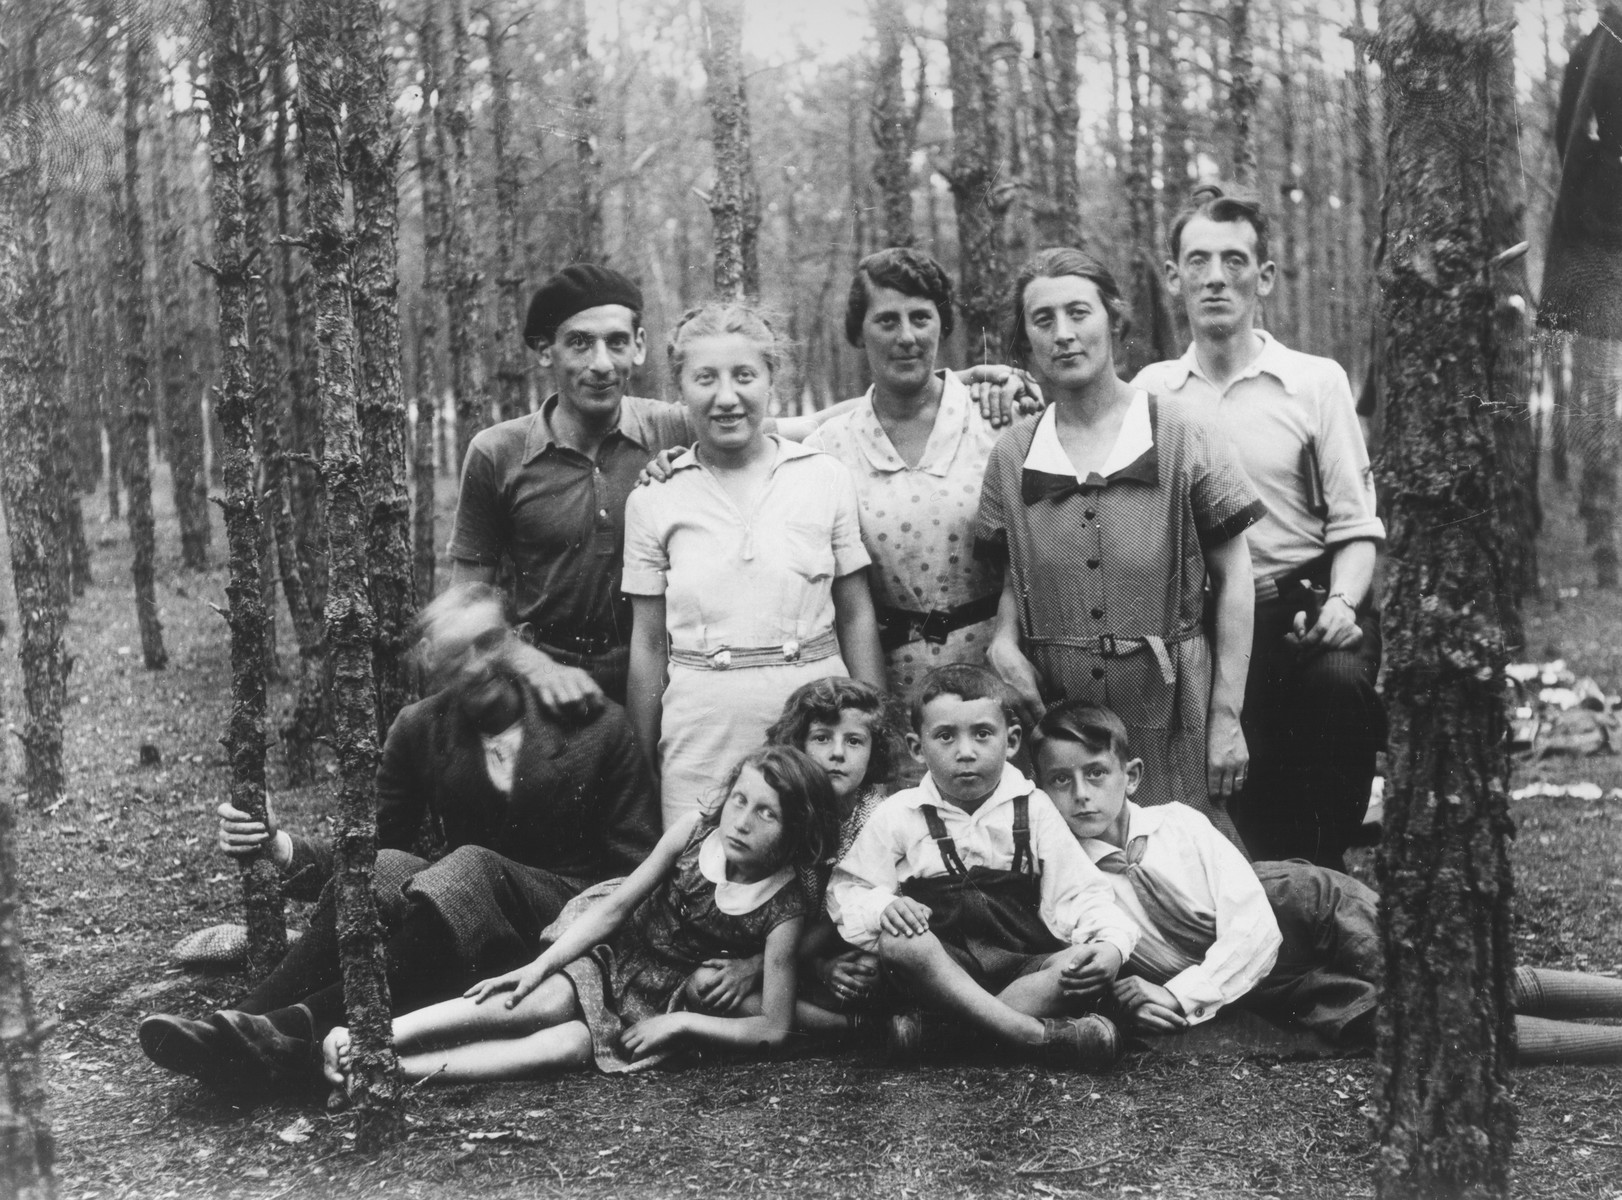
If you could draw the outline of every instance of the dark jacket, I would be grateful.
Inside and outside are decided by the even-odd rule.
[[[521,683],[524,731],[510,797],[499,793],[488,778],[481,735],[465,719],[451,691],[437,693],[402,710],[390,730],[377,774],[378,848],[420,852],[424,833],[441,853],[465,845],[483,846],[513,860],[584,884],[627,874],[649,854],[659,837],[659,810],[656,792],[623,710],[612,702],[597,716],[582,724],[566,724],[545,711],[528,683]],[[314,896],[332,873],[333,853],[328,840],[293,836],[294,855],[287,874],[288,894]]]

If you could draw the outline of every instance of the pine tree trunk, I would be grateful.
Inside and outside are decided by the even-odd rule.
[[[497,282],[497,320],[494,327],[495,405],[498,420],[509,420],[527,413],[525,365],[521,338],[524,282],[519,246],[519,177],[517,156],[512,145],[512,73],[505,60],[507,39],[511,29],[501,11],[493,9],[489,18],[486,37],[492,91],[491,114],[495,184]],[[590,68],[577,60],[576,69],[583,72]]]
[[[61,499],[56,494],[61,480],[50,464],[53,427],[66,419],[59,396],[51,392],[57,376],[55,276],[51,260],[47,193],[40,186],[36,157],[43,149],[33,137],[19,138],[19,162],[0,165],[0,427],[0,495],[4,504],[20,633],[18,649],[26,714],[22,735],[25,785],[30,803],[39,808],[59,802],[64,790],[62,712],[68,670],[63,638],[68,609]],[[0,91],[0,105],[14,104],[20,109],[39,92],[33,63],[38,34],[34,33],[8,48],[14,64]]]
[[[401,708],[414,699],[413,672],[406,652],[416,609],[410,541],[410,498],[406,483],[406,412],[401,375],[396,182],[401,140],[393,126],[381,0],[348,0],[350,43],[346,56],[356,83],[348,144],[355,213],[353,312],[358,346],[357,405],[368,508],[364,527],[368,539],[366,563],[374,625],[373,680],[376,693],[377,745],[381,745]]]
[[[1131,131],[1125,185],[1129,205],[1131,237],[1131,275],[1130,292],[1134,325],[1126,340],[1123,375],[1129,377],[1147,364],[1175,356],[1175,324],[1162,280],[1162,261],[1153,184],[1154,169],[1153,98],[1150,52],[1153,37],[1149,0],[1132,0],[1122,5],[1126,20],[1127,78],[1131,103]]]
[[[1257,157],[1254,125],[1258,91],[1255,74],[1254,45],[1250,27],[1250,0],[1231,0],[1227,12],[1229,31],[1229,65],[1228,118],[1231,131],[1230,154],[1232,162],[1231,173],[1236,184],[1249,187],[1255,184]]]
[[[573,141],[575,166],[574,229],[571,248],[573,262],[601,262],[605,254],[602,193],[602,167],[597,146],[598,105],[597,100],[597,64],[589,49],[589,25],[585,0],[569,0],[566,19],[573,76],[571,89],[576,133]],[[517,265],[516,256],[502,261],[504,271]],[[515,231],[513,241],[515,248],[518,240]]]
[[[417,602],[425,605],[436,592],[435,506],[437,421],[442,399],[439,341],[444,278],[445,227],[447,219],[444,170],[430,128],[435,119],[430,107],[440,88],[441,58],[441,25],[436,0],[424,0],[418,41],[423,71],[423,103],[418,117],[415,134],[422,207],[423,245],[423,281],[416,342],[415,373],[417,390],[413,459],[414,492],[412,517],[414,576]]]
[[[455,422],[456,471],[460,473],[471,438],[490,422],[477,337],[482,326],[482,278],[472,244],[471,183],[470,166],[472,121],[468,96],[468,32],[465,0],[447,0],[450,67],[434,115],[438,154],[446,173],[446,192],[449,220],[446,230],[446,263],[448,290],[448,356],[450,361]]]
[[[357,410],[355,333],[350,314],[351,268],[345,219],[341,112],[354,79],[341,66],[344,47],[335,0],[300,0],[295,36],[306,187],[310,213],[308,240],[316,303],[317,393],[322,399],[322,475],[325,484],[328,582],[324,623],[333,666],[330,712],[339,783],[335,820],[338,935],[348,1021],[353,1041],[349,1094],[360,1115],[360,1148],[371,1149],[393,1130],[398,1094],[380,929],[370,877],[377,852],[373,792],[378,754],[373,669],[376,622],[368,594],[367,533],[368,482]]]
[[[1081,219],[1081,188],[1078,161],[1078,136],[1080,123],[1078,57],[1078,18],[1074,0],[1055,0],[1048,20],[1045,63],[1050,82],[1046,90],[1051,114],[1052,162],[1051,169],[1053,218],[1042,239],[1044,244],[1080,247],[1088,240]]]
[[[714,280],[716,293],[723,298],[740,299],[759,295],[759,271],[756,244],[760,219],[759,200],[752,161],[748,113],[742,59],[743,0],[703,0],[706,39],[705,64],[708,77],[707,102],[711,117],[716,180],[709,205],[713,223],[715,253]]]
[[[1295,78],[1299,65],[1297,53],[1287,31],[1287,4],[1281,0],[1278,12],[1279,147],[1281,156],[1279,187],[1280,266],[1273,299],[1268,306],[1268,324],[1284,340],[1295,345],[1304,345],[1310,334],[1302,265],[1302,238],[1300,232],[1300,189],[1297,175],[1298,119]]]
[[[124,435],[129,528],[133,551],[132,573],[144,664],[149,670],[163,669],[167,663],[155,587],[155,529],[151,496],[151,462],[149,440],[151,425],[151,381],[148,373],[144,224],[140,201],[141,186],[139,148],[141,123],[145,115],[149,69],[145,34],[136,30],[126,35],[125,73],[124,162],[121,222],[122,244],[119,293],[125,345]]]
[[[1372,50],[1384,73],[1389,156],[1380,277],[1388,329],[1385,376],[1389,397],[1379,483],[1387,502],[1386,697],[1392,728],[1384,842],[1377,857],[1386,970],[1378,1038],[1381,1150],[1374,1169],[1381,1198],[1507,1196],[1515,1120],[1507,1075],[1514,1029],[1508,994],[1512,963],[1504,691],[1505,629],[1515,623],[1516,601],[1505,558],[1505,454],[1493,412],[1520,399],[1505,392],[1499,358],[1518,352],[1495,317],[1491,199],[1501,161],[1481,154],[1480,132],[1491,127],[1489,92],[1497,58],[1511,53],[1507,28],[1487,29],[1481,0],[1383,0]]]
[[[173,498],[180,530],[182,567],[187,570],[206,569],[210,535],[206,487],[203,477],[203,430],[199,398],[190,392],[188,286],[189,265],[180,214],[184,194],[181,163],[189,174],[190,157],[185,142],[177,149],[169,129],[170,118],[161,115],[153,124],[160,146],[152,156],[159,169],[153,186],[159,287],[162,316],[161,375]]]
[[[872,174],[879,192],[885,243],[889,246],[906,247],[915,243],[911,181],[911,158],[916,127],[906,106],[903,73],[902,39],[905,31],[905,15],[902,0],[872,0],[872,16],[878,38],[871,105],[871,128],[877,151]]]
[[[209,0],[211,77],[208,86],[212,204],[215,228],[214,266],[217,298],[220,371],[217,406],[223,437],[220,452],[225,491],[222,503],[228,550],[227,602],[231,637],[232,706],[223,743],[231,766],[230,797],[232,805],[254,819],[264,820],[266,805],[266,676],[264,627],[266,614],[259,576],[259,526],[255,448],[255,398],[249,337],[250,284],[244,198],[246,165],[241,142],[252,152],[256,142],[243,138],[244,90],[253,83],[244,56],[237,0]],[[257,855],[240,862],[251,976],[263,977],[286,952],[286,934],[279,872],[267,856]]]
[[[280,305],[273,332],[281,365],[259,422],[264,455],[262,487],[270,500],[278,571],[299,652],[295,698],[289,720],[279,729],[288,786],[305,787],[316,781],[316,745],[324,730],[324,700],[329,674],[321,613],[324,578],[309,567],[323,558],[318,536],[323,526],[319,476],[312,467],[288,461],[289,434],[302,426],[297,411],[306,407],[314,376],[307,370],[306,291],[290,240],[294,184],[287,158],[293,103],[290,80],[290,57],[286,37],[287,0],[272,0],[265,17],[265,56],[271,76],[274,112],[270,141],[270,175],[278,238],[275,260]],[[294,449],[318,444],[318,433],[307,433],[302,441],[293,433]]]
[[[1007,278],[1002,223],[1009,199],[997,186],[998,146],[994,118],[996,104],[985,44],[985,13],[979,0],[947,0],[947,44],[953,105],[953,157],[947,180],[954,196],[960,254],[960,302],[968,360],[982,363],[1001,359],[1000,319]]]
[[[46,1115],[46,1100],[39,1047],[50,1028],[37,1023],[28,979],[23,934],[18,918],[21,890],[18,879],[14,806],[10,796],[0,796],[0,1077],[0,1194],[13,1200],[53,1200],[55,1143]],[[4,768],[4,750],[0,747],[0,768]]]

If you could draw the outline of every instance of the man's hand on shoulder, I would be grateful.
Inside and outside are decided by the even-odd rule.
[[[262,822],[251,818],[228,802],[221,803],[218,807],[217,845],[223,853],[241,859],[262,851],[281,870],[285,870],[292,861],[293,847],[290,835],[279,829],[270,800],[266,798],[266,819]]]
[[[1006,427],[1022,416],[1040,413],[1046,404],[1040,389],[1027,373],[1010,367],[996,364],[982,364],[959,372],[959,379],[969,388],[971,399],[979,408],[982,418],[995,429]]]
[[[639,473],[636,483],[637,487],[667,482],[673,474],[673,464],[676,458],[686,452],[686,447],[674,446],[660,451]]]
[[[586,671],[561,664],[542,651],[515,638],[509,640],[508,665],[532,685],[542,706],[558,716],[583,721],[602,711],[607,698],[598,685]]]

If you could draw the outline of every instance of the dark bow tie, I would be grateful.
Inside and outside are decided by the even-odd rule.
[[[1085,482],[1079,480],[1074,476],[1055,474],[1026,468],[1022,470],[1021,489],[1022,500],[1028,507],[1045,498],[1057,502],[1072,495],[1101,490],[1108,482],[1096,473],[1091,473]]]

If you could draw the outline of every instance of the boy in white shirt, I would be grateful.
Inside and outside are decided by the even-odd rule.
[[[1115,1025],[1096,1013],[1074,1016],[1107,997],[1111,982],[1137,941],[1134,922],[1115,903],[1108,880],[1087,860],[1053,805],[1006,759],[1017,750],[1021,736],[1003,683],[983,668],[960,664],[930,672],[913,699],[909,748],[928,772],[919,787],[898,792],[877,809],[833,874],[826,904],[841,936],[853,946],[877,953],[886,977],[913,1001],[960,1018],[1004,1044],[1029,1050],[1045,1060],[1096,1070],[1111,1065],[1121,1052]],[[906,1013],[891,1021],[891,1051],[899,1057],[917,1052],[920,1028],[916,1014]]]
[[[1116,1016],[1140,1032],[1174,1033],[1205,1021],[1234,1002],[1278,1022],[1308,1028],[1346,1050],[1369,1049],[1374,1041],[1374,1015],[1382,964],[1376,892],[1346,874],[1297,860],[1247,863],[1203,815],[1179,803],[1141,808],[1129,801],[1142,775],[1142,761],[1130,756],[1125,724],[1108,708],[1069,706],[1048,711],[1038,728],[1035,758],[1038,779],[1093,863],[1109,878],[1121,907],[1134,919],[1140,936],[1126,970],[1111,988]],[[1521,966],[1510,981],[1518,1064],[1622,1062],[1622,1027],[1584,1024],[1582,1018],[1622,1017],[1622,981],[1575,972]]]

